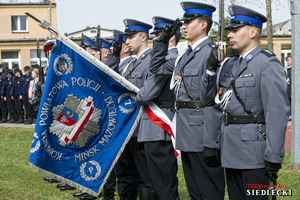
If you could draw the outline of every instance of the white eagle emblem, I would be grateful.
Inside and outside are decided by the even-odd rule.
[[[73,63],[70,57],[66,54],[61,54],[59,57],[58,55],[54,61],[53,67],[54,71],[57,76],[62,76],[64,74],[66,75],[71,73],[73,70]]]
[[[100,131],[99,121],[102,115],[102,110],[94,107],[93,98],[90,96],[86,98],[81,100],[71,94],[65,100],[64,104],[56,106],[52,109],[53,117],[53,121],[49,129],[49,131],[59,137],[60,145],[63,146],[74,144],[80,147],[84,147],[90,137],[96,134]]]

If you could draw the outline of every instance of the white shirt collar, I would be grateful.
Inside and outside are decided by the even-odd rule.
[[[147,48],[142,52],[141,53],[138,57],[137,55],[137,59],[139,59],[142,54],[143,56],[144,52],[145,52],[149,49],[151,49],[149,47]]]
[[[194,49],[201,43],[209,37],[207,36],[197,41],[192,45],[191,46],[192,50],[196,50]]]
[[[121,63],[128,58],[132,56],[128,56],[126,57],[125,57],[121,59],[120,58],[120,63]]]
[[[255,47],[253,48],[247,52],[247,53],[242,56],[244,60],[248,54],[253,50],[257,47]],[[240,57],[241,57],[241,56],[240,55]]]
[[[168,51],[172,49],[176,48],[178,47],[170,47],[172,48],[168,48]]]

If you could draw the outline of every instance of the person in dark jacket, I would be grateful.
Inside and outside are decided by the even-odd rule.
[[[21,100],[22,98],[25,109],[26,115],[26,119],[24,123],[27,124],[32,124],[33,122],[33,110],[32,106],[29,101],[28,93],[30,82],[32,79],[31,73],[31,69],[30,66],[26,66],[25,65],[24,70],[22,93]]]
[[[8,113],[6,101],[4,101],[4,97],[5,95],[6,94],[2,93],[2,87],[3,89],[5,78],[6,80],[5,71],[6,69],[4,65],[0,64],[0,111],[1,109],[0,116],[0,123],[4,123],[7,122],[7,117]]]
[[[17,69],[14,69],[15,78],[14,95],[15,109],[18,117],[18,121],[15,122],[17,123],[24,123],[24,116],[23,101],[22,97],[23,81],[23,76],[21,71],[19,68],[15,68]]]
[[[6,101],[8,109],[8,111],[10,115],[10,121],[9,119],[8,123],[14,123],[16,118],[16,113],[14,103],[14,84],[15,78],[11,69],[7,69],[5,73],[6,75],[6,80],[4,81],[4,85],[1,93],[4,94],[4,101]]]

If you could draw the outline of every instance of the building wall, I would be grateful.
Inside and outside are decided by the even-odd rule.
[[[13,32],[12,27],[11,16],[26,16],[24,12],[29,12],[34,15],[40,19],[43,19],[51,23],[51,26],[55,28],[57,27],[57,21],[56,4],[52,4],[56,1],[52,1],[52,3],[50,4],[0,4],[0,60],[1,58],[1,52],[6,51],[19,51],[19,63],[21,70],[25,66],[30,64],[30,50],[36,50],[36,41],[38,37],[40,41],[40,48],[43,48],[43,44],[46,37],[54,37],[54,35],[50,34],[48,30],[45,30],[38,26],[37,22],[29,17],[27,17],[27,32]]]
[[[291,37],[275,37],[274,35],[273,40],[273,50],[277,58],[281,61],[284,66],[286,65],[285,61],[285,57],[290,51],[291,53]],[[265,37],[263,37],[260,42],[262,46],[263,49],[268,49],[267,44],[267,38]]]

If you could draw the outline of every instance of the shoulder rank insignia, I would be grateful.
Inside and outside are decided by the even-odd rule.
[[[261,52],[268,56],[268,57],[275,56],[275,54],[274,53],[267,50],[262,49]]]
[[[252,54],[248,54],[245,59],[247,60],[245,61],[250,61],[254,56]]]

